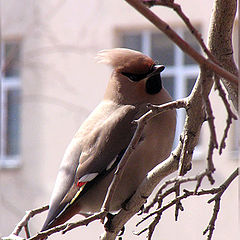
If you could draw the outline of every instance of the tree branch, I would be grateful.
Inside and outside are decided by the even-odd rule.
[[[163,193],[162,193],[165,188],[174,183],[178,183],[179,185],[184,183],[191,182],[195,181],[196,183],[194,194],[196,194],[197,193],[199,188],[201,185],[203,179],[210,173],[208,169],[205,170],[205,171],[195,176],[185,178],[180,176],[174,178],[166,181],[160,188],[156,194],[153,200],[144,208],[143,213],[149,213],[150,209],[158,202],[158,208],[161,208],[162,202],[164,198],[173,192],[174,192],[175,187],[173,188],[171,188]]]
[[[137,0],[126,0],[126,3],[127,2],[152,23],[159,29],[163,32],[177,45],[186,53],[194,59],[200,65],[206,65],[206,66],[217,74],[224,78],[228,81],[231,82],[237,86],[239,81],[237,77],[233,74],[227,71],[221,67],[210,60],[204,57],[200,54],[188,44],[181,38],[178,35],[167,23],[162,20],[143,4],[141,1]]]
[[[30,219],[36,215],[45,211],[49,209],[49,205],[45,205],[45,206],[35,209],[27,211],[26,212],[25,216],[22,219],[17,225],[13,231],[10,235],[9,237],[3,238],[4,240],[13,239],[17,239],[17,237],[24,227],[26,232],[27,238],[29,233],[27,226]]]
[[[189,19],[184,13],[182,10],[181,5],[176,3],[172,0],[142,0],[142,1],[145,5],[150,7],[153,6],[164,6],[174,10],[182,20],[185,24],[189,30],[199,43],[201,47],[206,54],[211,60],[219,65],[220,65],[217,61],[216,59],[208,49],[205,44],[200,33],[199,32],[192,24]]]
[[[207,228],[205,229],[203,233],[205,235],[208,231],[209,233],[207,239],[207,240],[211,240],[215,226],[215,223],[220,209],[220,205],[221,197],[225,191],[232,182],[239,174],[239,168],[237,168],[229,177],[219,188],[220,191],[211,199],[207,202],[210,203],[214,201],[215,201],[214,209],[213,210],[213,214],[211,219],[209,223]]]
[[[150,225],[142,230],[136,235],[139,235],[146,231],[148,231],[148,239],[151,239],[151,237],[153,233],[155,227],[159,221],[164,211],[171,207],[175,205],[176,207],[180,203],[182,208],[181,200],[188,198],[192,196],[200,196],[204,195],[215,194],[213,198],[208,201],[208,204],[215,200],[215,205],[213,211],[214,212],[212,217],[207,228],[204,232],[205,235],[208,230],[210,232],[208,238],[208,240],[210,240],[212,236],[214,228],[214,226],[220,207],[219,208],[220,204],[221,197],[222,195],[229,186],[234,179],[238,176],[238,169],[236,169],[229,177],[220,187],[204,190],[203,189],[199,191],[190,191],[186,189],[183,190],[183,194],[181,195],[176,196],[176,198],[169,202],[165,205],[164,206],[159,208],[153,212],[144,217],[137,225],[138,226],[145,221],[151,217],[155,215],[155,217]],[[197,178],[192,177],[194,178],[182,179],[179,182],[176,178],[176,182],[172,181],[176,183],[180,186],[180,184],[188,182],[193,180],[197,180],[198,182]],[[165,198],[170,192],[171,193],[175,191],[176,185],[175,185],[174,186],[167,191],[166,191],[168,194],[162,194]],[[207,172],[201,173],[203,174],[198,175],[199,177],[204,175],[205,177]]]
[[[238,109],[238,91],[239,73],[233,57],[232,34],[234,21],[235,19],[237,4],[237,0],[215,0],[214,5],[212,16],[210,23],[209,37],[209,41],[208,45],[211,52],[224,68],[233,74],[238,77],[238,82],[228,81],[224,76],[219,74],[224,85],[228,92],[230,98],[234,105],[235,109]]]
[[[220,156],[222,154],[222,150],[226,147],[226,142],[225,142],[227,138],[228,132],[232,123],[233,118],[235,120],[239,119],[236,116],[231,109],[231,107],[226,97],[226,95],[224,89],[222,87],[218,77],[216,77],[215,80],[215,84],[217,89],[219,93],[220,98],[221,97],[226,109],[228,115],[226,123],[226,129],[225,127],[224,132],[220,145],[219,152]]]

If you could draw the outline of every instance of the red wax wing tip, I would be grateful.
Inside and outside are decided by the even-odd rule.
[[[86,184],[88,182],[78,182],[77,185],[79,188]]]

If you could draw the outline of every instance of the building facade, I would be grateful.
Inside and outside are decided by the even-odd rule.
[[[111,72],[108,67],[97,63],[94,57],[99,50],[117,47],[126,47],[139,50],[152,57],[156,61],[166,66],[162,76],[164,85],[175,99],[187,96],[191,90],[199,70],[198,65],[186,55],[145,19],[124,1],[119,0],[115,1],[107,0],[97,1],[91,0],[86,2],[70,0],[35,1],[31,0],[1,0],[1,50],[2,68],[1,101],[1,143],[0,176],[0,236],[8,235],[27,210],[48,203],[60,162],[67,145],[81,124],[102,98]],[[187,239],[207,239],[201,235],[210,220],[213,205],[206,204],[208,197],[194,200],[190,199],[184,202],[185,211],[181,214],[178,222],[174,222],[174,211],[170,210],[164,214],[153,239]],[[236,211],[238,207],[237,180],[223,196],[221,212],[217,221],[213,240],[238,239],[238,223]],[[238,151],[239,141],[237,131],[237,123],[230,130],[227,146],[220,158],[216,151],[213,158],[217,169],[215,176],[217,187],[238,166]],[[204,0],[198,1],[185,0],[180,2],[183,10],[202,34],[204,41],[206,42],[213,1]],[[176,14],[168,8],[154,7],[154,11],[196,49],[201,50]],[[193,168],[189,176],[197,173],[205,167],[209,135],[207,126],[204,126],[194,157]],[[102,231],[102,226],[98,221],[87,226],[73,231],[65,236],[60,234],[54,235],[49,239],[76,239],[80,236],[96,240]],[[215,116],[218,139],[221,139],[225,125],[226,111],[216,92],[212,91],[211,96]],[[135,229],[136,217],[127,226],[125,239],[145,239],[145,236],[136,237],[131,233],[142,229]],[[39,231],[46,215],[43,214],[32,221],[30,228],[33,233]],[[178,111],[178,123],[175,144],[178,140],[185,117],[184,111]]]

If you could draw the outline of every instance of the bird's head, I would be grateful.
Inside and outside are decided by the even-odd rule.
[[[162,88],[162,83],[160,73],[166,68],[162,65],[158,65],[149,57],[145,55],[140,52],[124,48],[117,48],[113,49],[100,51],[97,56],[98,62],[103,63],[109,64],[113,69],[113,74],[109,85],[107,91],[107,96],[115,94],[116,96],[120,96],[123,98],[132,98],[131,94],[134,95],[134,98],[145,98],[143,96],[154,95],[160,92]]]

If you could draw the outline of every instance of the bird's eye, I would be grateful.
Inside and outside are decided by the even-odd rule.
[[[137,82],[141,80],[146,77],[147,74],[136,74],[130,73],[122,72],[122,76],[123,75],[127,77],[132,81]]]
[[[143,74],[138,74],[126,72],[121,72],[121,74],[127,77],[132,81],[137,82],[147,77],[147,75],[151,73],[155,70],[155,66],[157,65],[153,64],[150,68],[148,72]]]

